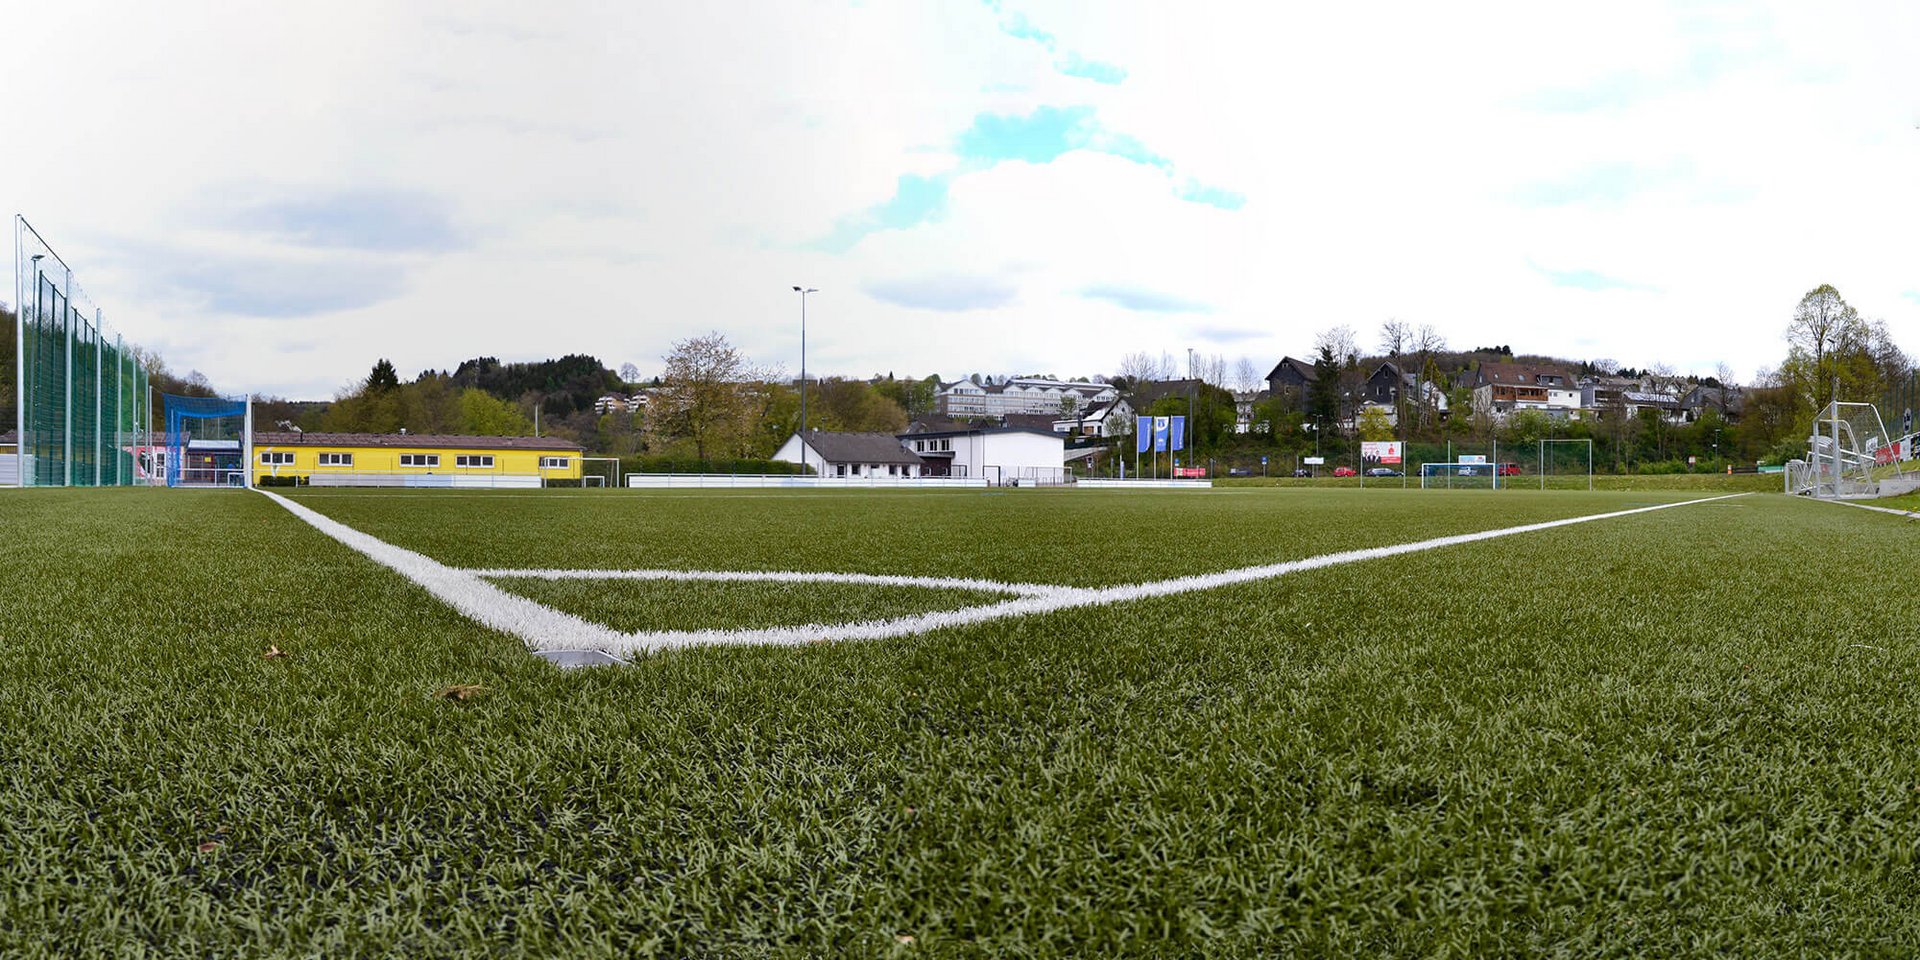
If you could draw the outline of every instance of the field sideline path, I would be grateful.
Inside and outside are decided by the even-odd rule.
[[[1557,528],[1746,496],[1737,493],[1447,536],[1402,544],[1337,552],[1295,560],[1135,584],[1090,588],[1021,584],[997,585],[1005,592],[1022,594],[1002,602],[875,621],[743,629],[620,632],[495,587],[487,576],[514,576],[664,578],[660,571],[504,571],[459,569],[385,542],[272,492],[261,492],[321,532],[407,578],[473,620],[520,638],[533,651],[592,650],[620,656],[684,647],[718,645],[793,645],[832,640],[872,640],[914,635],[949,627],[965,626],[1009,618],[1186,593],[1284,576],[1289,574]],[[672,579],[698,580],[783,579],[794,581],[845,582],[839,574],[753,574],[685,571]]]

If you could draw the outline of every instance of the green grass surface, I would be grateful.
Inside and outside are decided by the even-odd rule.
[[[249,493],[141,491],[0,492],[0,496],[0,955],[1113,956],[1897,956],[1920,944],[1919,670],[1910,604],[1920,550],[1907,523],[1883,515],[1766,495],[1680,508],[1209,591],[871,643],[671,652],[618,669],[559,672]],[[1642,494],[1375,496],[1374,492],[1224,491],[1218,495],[1025,493],[1011,497],[309,497],[315,508],[448,561],[480,565],[813,566],[1103,583],[1644,504]],[[1846,568],[1847,615],[1827,617],[1834,562],[1867,556]],[[464,704],[433,697],[455,682],[487,688]]]

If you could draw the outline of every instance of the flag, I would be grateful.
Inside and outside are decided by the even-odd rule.
[[[1168,417],[1158,416],[1153,418],[1153,452],[1163,452],[1168,450],[1168,437],[1170,426]]]
[[[1170,430],[1171,439],[1169,448],[1173,450],[1185,450],[1184,438],[1186,417],[1182,416],[1175,416],[1170,418],[1171,423]]]
[[[1146,452],[1151,448],[1153,431],[1152,426],[1152,417],[1137,417],[1135,426],[1136,434],[1136,453]]]

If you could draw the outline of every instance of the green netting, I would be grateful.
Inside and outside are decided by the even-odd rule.
[[[146,373],[122,341],[106,331],[98,310],[75,284],[71,270],[23,220],[16,217],[16,365],[14,422],[0,425],[0,433],[18,426],[19,483],[38,486],[127,485],[138,481],[137,454],[146,430]]]

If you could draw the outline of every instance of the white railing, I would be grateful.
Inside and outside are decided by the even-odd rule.
[[[1200,490],[1211,489],[1214,483],[1209,479],[1115,479],[1081,478],[1073,485],[1078,489],[1167,489]]]
[[[991,485],[986,478],[925,477],[853,477],[793,475],[723,474],[646,474],[636,473],[625,476],[627,488],[837,488],[884,489],[984,488]]]

